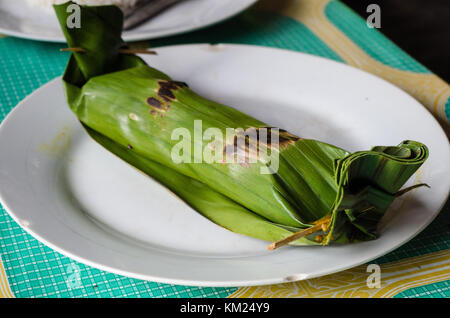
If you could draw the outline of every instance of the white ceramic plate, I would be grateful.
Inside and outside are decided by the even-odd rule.
[[[138,27],[123,33],[123,37],[125,41],[135,41],[155,38],[182,33],[194,30],[222,21],[235,15],[244,10],[258,0],[186,0],[166,10]],[[0,33],[29,39],[54,42],[66,42],[60,28],[55,15],[53,11],[29,6],[26,0],[0,0]]]
[[[450,184],[450,147],[447,139],[437,122],[422,105],[401,90],[376,77],[346,65],[314,56],[276,49],[235,45],[188,45],[160,48],[157,55],[149,58],[151,65],[168,73],[175,79],[187,82],[194,90],[207,97],[238,108],[270,124],[284,128],[302,137],[319,139],[353,151],[367,149],[375,145],[396,145],[406,138],[423,142],[430,148],[430,158],[408,184],[426,182],[432,187],[416,189],[395,202],[384,220],[380,239],[355,245],[320,247],[286,247],[270,252],[266,250],[267,243],[229,232],[204,218],[151,179],[138,172],[91,140],[83,130],[64,100],[61,79],[57,78],[30,95],[9,115],[0,128],[0,197],[6,209],[21,226],[38,239],[58,251],[79,261],[98,268],[132,277],[161,282],[189,285],[218,286],[259,285],[304,279],[336,272],[367,262],[392,250],[409,240],[423,229],[437,215],[448,195]]]

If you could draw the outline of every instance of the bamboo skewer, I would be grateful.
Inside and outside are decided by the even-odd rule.
[[[328,216],[316,222],[315,225],[307,229],[302,230],[291,235],[283,239],[276,242],[271,243],[267,248],[269,250],[273,250],[285,245],[289,244],[289,243],[306,236],[321,230],[326,231],[330,222],[331,222],[331,216]]]
[[[271,243],[266,249],[273,250],[296,240],[321,230],[325,232],[327,229],[331,220],[331,216],[326,216],[328,217],[323,218],[315,223],[315,225],[309,228],[295,233],[283,239],[276,242]],[[424,183],[422,183],[407,188],[399,191],[394,195],[400,196],[409,191],[416,188],[423,186],[429,187],[430,186]],[[374,207],[371,207],[368,209],[361,212],[366,212],[369,210],[374,209]]]
[[[155,51],[143,49],[119,49],[119,53],[124,54],[146,54],[157,55],[157,52]],[[60,51],[65,52],[71,52],[84,53],[88,52],[83,48],[77,47],[74,47],[70,48],[64,48],[60,49]]]
[[[119,49],[119,52],[123,54],[146,54],[157,55],[156,51],[149,50],[143,49]]]
[[[73,48],[61,48],[60,51],[65,52],[74,52],[85,53],[86,51],[86,50],[82,48],[75,47]]]

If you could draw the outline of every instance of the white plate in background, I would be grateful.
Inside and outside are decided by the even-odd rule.
[[[148,59],[151,65],[167,73],[174,79],[186,82],[196,91],[206,97],[237,108],[269,124],[286,129],[299,136],[321,140],[352,151],[368,149],[376,145],[396,145],[407,138],[423,142],[430,148],[430,158],[406,185],[424,182],[432,187],[416,189],[396,200],[383,221],[380,238],[369,242],[339,246],[284,247],[274,251],[266,251],[267,242],[249,238],[230,232],[204,218],[160,185],[117,158],[90,139],[66,104],[60,77],[32,93],[9,114],[0,127],[0,199],[11,216],[27,231],[48,246],[83,263],[105,270],[132,277],[166,283],[208,286],[245,286],[287,282],[329,274],[362,264],[380,256],[407,242],[429,224],[440,211],[448,195],[450,187],[450,149],[448,139],[433,116],[418,102],[400,89],[377,77],[346,65],[310,55],[277,49],[240,45],[185,45],[156,49],[159,54]]]
[[[126,41],[136,41],[156,38],[183,33],[201,28],[217,23],[233,16],[241,12],[256,2],[258,0],[186,0],[167,9],[153,18],[139,26],[123,33],[123,39]],[[29,39],[53,42],[66,42],[55,15],[52,9],[37,8],[29,6],[26,0],[0,0],[0,34],[4,34]]]

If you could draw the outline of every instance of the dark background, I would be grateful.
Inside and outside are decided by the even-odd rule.
[[[450,82],[450,0],[342,0],[361,16],[365,18],[371,14],[366,12],[367,6],[372,3],[379,4],[381,11],[381,26],[380,31],[389,38],[401,48],[425,66],[448,82]]]

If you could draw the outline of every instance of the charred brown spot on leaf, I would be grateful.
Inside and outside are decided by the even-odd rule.
[[[174,100],[175,98],[175,96],[172,91],[168,88],[164,87],[160,87],[158,91],[158,95],[166,101]]]
[[[158,83],[160,87],[160,88],[175,89],[177,88],[177,85],[172,81],[159,81]]]
[[[299,140],[299,138],[289,134],[288,136],[280,134],[279,139],[279,146],[282,148],[294,143],[295,143],[295,141]]]
[[[147,100],[148,105],[152,106],[151,107],[150,114],[154,115],[158,113],[162,114],[169,110],[170,106],[167,98],[165,99],[159,99],[156,97],[148,97]]]
[[[233,139],[233,145],[234,149],[237,149],[238,141],[238,137],[236,134]]]
[[[159,81],[158,84],[159,84],[159,88],[157,92],[158,96],[168,102],[176,99],[175,94],[174,96],[174,91],[179,89],[181,88],[188,87],[186,83],[182,82],[174,81]]]
[[[274,127],[261,127],[263,128],[258,128],[258,138],[260,141],[259,133],[260,129],[264,129],[267,131],[266,138],[266,142],[263,139],[261,142],[265,143],[267,147],[271,147],[277,144],[281,148],[283,148],[295,142],[300,139],[300,138],[294,135],[283,129],[278,129]],[[272,140],[275,136],[278,140]]]
[[[294,143],[300,139],[299,137],[292,134],[287,131],[282,129],[278,129],[278,144],[281,149],[288,146],[289,145]],[[270,139],[270,143],[267,145],[271,146],[275,142],[271,140]],[[272,133],[272,128],[269,127]],[[271,136],[272,138],[272,134],[270,134]]]
[[[162,103],[157,99],[153,97],[149,97],[147,100],[147,103],[151,106],[155,107],[159,109],[162,109]]]
[[[273,149],[286,147],[291,144],[295,143],[300,138],[284,130],[273,127],[251,127],[244,130],[237,130],[235,135],[233,137],[232,141],[230,140],[223,148],[223,154],[229,156],[234,156],[238,154],[245,157],[245,162],[249,162],[250,159],[260,159],[261,152],[266,154]]]
[[[178,81],[172,81],[172,83],[173,83],[180,88],[186,87],[190,87],[184,82]]]

